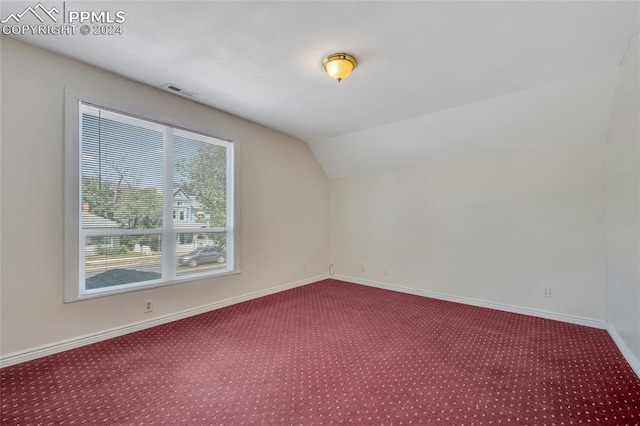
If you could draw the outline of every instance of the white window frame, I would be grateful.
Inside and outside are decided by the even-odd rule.
[[[216,132],[196,126],[173,122],[137,112],[104,100],[78,93],[70,89],[65,89],[65,236],[64,245],[65,271],[64,302],[70,302],[122,293],[240,273],[239,250],[239,202],[238,143],[235,138],[215,136]],[[81,228],[81,115],[81,104],[87,105],[127,116],[134,120],[139,119],[146,121],[154,130],[163,129],[164,166],[163,171],[163,227],[158,229],[122,229],[110,231],[88,231]],[[173,226],[173,135],[180,135],[209,142],[206,138],[213,138],[218,143],[227,147],[227,204],[230,208],[225,228],[206,227],[180,228],[178,233]],[[85,289],[84,269],[85,265],[85,236],[105,236],[112,235],[139,235],[143,234],[162,235],[162,279],[89,290]],[[227,267],[223,270],[204,271],[177,276],[176,271],[176,236],[180,233],[193,233],[227,232]]]

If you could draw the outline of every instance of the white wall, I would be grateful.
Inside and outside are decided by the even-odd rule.
[[[5,355],[134,323],[325,274],[327,269],[328,237],[328,180],[306,143],[227,114],[2,36],[1,55],[2,119],[1,140],[2,265],[1,274],[1,355]],[[64,91],[66,87],[175,121],[218,130],[222,135],[232,135],[239,142],[240,170],[240,238],[242,274],[65,304],[63,302],[63,201]],[[143,300],[154,299],[154,313],[143,315]]]
[[[609,132],[607,148],[607,192],[608,290],[609,321],[636,359],[640,360],[640,181],[639,171],[640,156],[640,71],[639,67],[640,43],[637,34],[630,45],[620,70]]]
[[[434,292],[602,321],[606,320],[605,176],[604,145],[579,147],[518,156],[449,163],[364,176],[331,180],[330,217],[330,261],[334,263],[336,274],[361,280],[399,285],[417,290]],[[552,287],[552,298],[543,298],[541,289],[546,286]],[[383,275],[383,268],[388,268],[388,275]]]
[[[403,286],[422,295],[430,292],[584,319],[592,319],[602,326],[607,320],[606,171],[605,149],[619,66],[461,106],[311,143],[312,149],[331,180],[330,217],[330,262],[334,262],[336,274],[359,281]],[[551,298],[542,298],[542,287],[551,287]]]

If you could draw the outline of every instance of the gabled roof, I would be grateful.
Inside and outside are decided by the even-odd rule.
[[[183,201],[181,200],[188,201],[192,207],[196,209],[201,209],[203,208],[203,204],[197,200],[194,196],[190,196],[186,194],[186,192],[181,188],[179,188],[173,193],[174,203],[179,200]]]
[[[178,189],[174,191],[173,196],[174,200],[179,199],[184,199],[186,200],[190,198],[184,191],[182,188],[178,188]]]
[[[86,212],[82,212],[82,229],[117,229],[121,228],[120,224],[114,221]]]

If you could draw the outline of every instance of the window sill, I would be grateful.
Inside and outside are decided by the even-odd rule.
[[[152,284],[136,286],[131,286],[131,287],[112,290],[107,290],[96,293],[90,293],[81,295],[77,298],[63,301],[66,303],[72,303],[92,299],[120,294],[129,293],[153,289],[178,284],[182,284],[199,281],[234,275],[241,274],[242,270],[231,271],[208,275],[202,275]]]

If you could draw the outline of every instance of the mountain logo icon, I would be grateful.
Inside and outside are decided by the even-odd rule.
[[[45,23],[45,17],[50,18],[54,23],[58,23],[58,19],[53,15],[59,13],[59,10],[55,7],[51,7],[51,9],[48,9],[41,4],[43,3],[38,3],[35,7],[29,6],[22,12],[17,14],[16,13],[12,13],[3,20],[0,23],[5,24],[12,20],[16,23],[19,23],[22,18],[26,15],[30,14],[36,17],[41,23]]]

